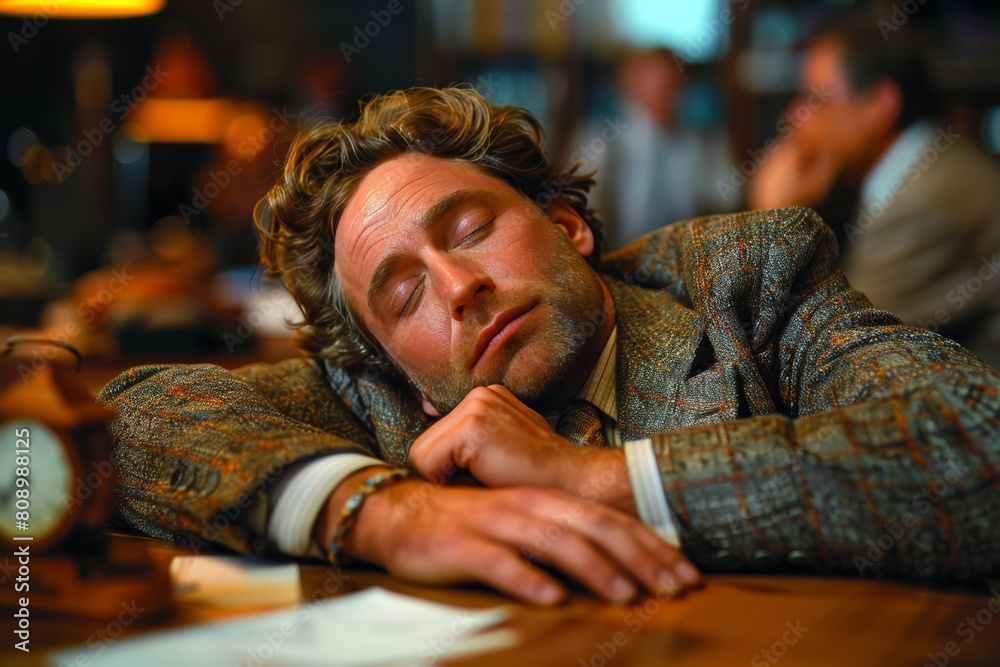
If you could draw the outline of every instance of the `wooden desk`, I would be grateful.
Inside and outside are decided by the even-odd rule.
[[[518,606],[507,598],[478,587],[425,587],[398,581],[381,572],[363,568],[344,568],[339,576],[320,564],[301,564],[300,568],[304,601],[352,592],[376,585],[410,595],[475,608],[510,605],[515,613],[507,625],[523,634],[524,641],[517,647],[446,662],[455,666],[515,667],[601,667],[613,665],[662,666],[769,665],[847,667],[1000,665],[1000,589],[990,610],[990,593],[938,589],[902,583],[842,578],[766,575],[708,575],[705,588],[677,601],[661,601],[652,596],[628,606],[605,606],[582,592],[566,604],[551,611]],[[154,620],[141,617],[120,625],[32,614],[31,654],[13,650],[10,615],[5,609],[0,656],[2,665],[42,665],[46,649],[90,642],[92,649],[81,653],[80,667],[88,664],[86,657],[115,635],[127,636],[253,612],[261,609],[224,610],[184,603],[169,618]],[[168,544],[150,541],[161,564],[184,551]]]

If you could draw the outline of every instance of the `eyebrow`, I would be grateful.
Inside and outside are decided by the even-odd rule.
[[[420,221],[419,226],[425,232],[430,229],[445,215],[460,204],[471,199],[485,198],[483,191],[472,189],[462,189],[451,194],[433,205],[425,212]],[[404,258],[403,253],[393,253],[384,258],[379,264],[373,274],[367,293],[367,301],[369,309],[374,312],[377,298],[385,288],[397,266]]]

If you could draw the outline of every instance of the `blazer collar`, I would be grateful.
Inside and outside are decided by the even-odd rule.
[[[638,288],[604,276],[615,303],[618,332],[618,342],[616,375],[618,426],[623,441],[642,439],[654,433],[670,430],[678,425],[677,399],[683,385],[690,373],[698,347],[705,336],[707,321],[702,315],[681,303],[667,291]]]
[[[366,409],[384,460],[397,467],[408,467],[409,449],[415,439],[432,424],[431,420],[421,409],[414,399],[398,380],[387,373],[373,371],[358,379],[358,391]]]

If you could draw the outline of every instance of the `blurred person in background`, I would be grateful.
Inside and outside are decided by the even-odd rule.
[[[664,47],[629,53],[618,69],[616,80],[622,112],[613,125],[599,119],[590,123],[580,141],[580,146],[594,148],[591,142],[600,137],[604,143],[604,150],[591,150],[598,176],[592,199],[594,208],[605,221],[608,247],[616,248],[664,225],[708,212],[719,212],[723,203],[714,185],[728,165],[727,145],[722,135],[700,132],[683,125],[679,118],[679,108],[685,82],[684,61]]]
[[[763,209],[798,204],[816,207],[836,190],[858,193],[846,228],[843,268],[850,282],[878,307],[892,311],[905,322],[937,331],[959,342],[994,367],[1000,367],[1000,207],[1000,167],[937,118],[940,107],[920,48],[909,26],[884,34],[876,17],[855,15],[842,18],[817,35],[807,51],[800,78],[803,95],[817,88],[829,93],[829,100],[775,150],[748,186],[750,207]]]

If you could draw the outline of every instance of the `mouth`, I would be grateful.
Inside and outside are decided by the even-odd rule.
[[[534,308],[537,302],[527,304],[509,309],[496,315],[490,324],[485,327],[477,338],[469,366],[470,370],[475,367],[486,354],[496,349],[501,345],[512,335],[521,322],[524,315]]]

